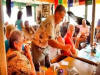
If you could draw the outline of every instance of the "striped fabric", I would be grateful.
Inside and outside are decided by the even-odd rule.
[[[73,5],[73,0],[68,0],[68,7],[72,7]]]
[[[45,2],[54,3],[54,0],[44,0]]]
[[[85,0],[79,0],[79,5],[84,5],[85,4]]]
[[[88,5],[92,4],[92,0],[86,0],[86,1]],[[100,1],[100,0],[99,0],[99,1]]]
[[[58,4],[58,0],[55,0],[54,2],[55,6],[55,10]]]
[[[73,0],[73,6],[78,6],[79,4],[79,0]]]
[[[58,3],[61,4],[62,4],[62,0],[58,0]]]
[[[96,0],[96,4],[100,4],[100,0]]]
[[[63,0],[62,2],[64,7],[66,7],[64,8],[68,7],[68,2],[67,1],[69,0]]]

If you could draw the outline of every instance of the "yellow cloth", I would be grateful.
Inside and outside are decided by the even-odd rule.
[[[100,4],[100,0],[96,0],[96,4]]]
[[[68,2],[67,1],[69,0],[63,0],[63,5],[65,8],[68,7]]]

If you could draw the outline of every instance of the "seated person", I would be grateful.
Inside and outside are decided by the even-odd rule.
[[[26,40],[31,40],[33,36],[32,36],[35,32],[35,31],[30,25],[29,27],[29,22],[27,21],[25,21],[24,25],[26,26],[21,30],[25,33],[24,34]]]
[[[73,35],[75,31],[75,27],[74,26],[70,24],[68,28],[67,32],[64,39],[65,39],[65,44],[70,44],[72,48],[71,51],[72,54],[76,54],[76,51],[75,46],[73,40]],[[63,53],[66,55],[66,52]]]
[[[53,63],[58,62],[62,60],[68,56],[77,56],[77,54],[73,40],[73,37],[72,37],[74,33],[75,29],[75,27],[74,26],[70,24],[68,28],[67,32],[64,38],[65,42],[66,45],[70,45],[71,47],[71,49],[69,50],[63,51],[65,50],[61,50],[61,55],[59,55],[50,62]]]
[[[100,32],[96,34],[97,42],[100,40]]]
[[[77,27],[81,29],[80,30],[78,34],[78,37],[87,36],[85,37],[89,36],[89,28],[86,23],[86,20],[84,18],[82,21],[82,25],[78,25]]]
[[[7,53],[7,63],[8,75],[35,75],[35,71],[34,66],[32,60],[31,54],[29,49],[28,46],[25,46],[24,50],[25,48],[25,52],[22,51],[23,37],[22,32],[17,30],[16,30],[12,32],[9,39],[9,43],[10,47]]]
[[[84,18],[82,21],[82,25],[79,25],[77,26],[80,30],[77,36],[78,43],[77,41],[76,45],[76,48],[79,48],[79,44],[82,42],[86,42],[87,40],[88,35],[89,37],[89,28],[86,23],[86,20]]]
[[[99,18],[98,23],[96,29],[96,35],[97,43],[100,39],[100,20]]]
[[[15,29],[16,29],[14,25],[7,25],[6,28],[6,36],[7,40],[5,40],[5,46],[6,52],[7,52],[9,48],[9,44],[10,32]]]

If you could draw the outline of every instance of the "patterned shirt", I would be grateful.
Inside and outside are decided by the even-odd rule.
[[[7,63],[8,75],[32,75],[33,74],[32,70],[33,70],[31,65],[30,62],[25,55],[18,51],[11,51],[13,52],[8,51],[7,54]]]
[[[50,47],[48,45],[48,40],[51,39],[56,39],[59,35],[60,37],[60,29],[59,25],[56,25],[55,27],[55,22],[53,14],[52,16],[50,16],[44,21],[40,24],[40,26],[36,32],[35,32],[32,43],[32,50],[33,62],[35,62],[40,61],[44,59],[45,55],[49,53]]]
[[[60,29],[59,25],[57,25],[55,26],[54,20],[54,16],[49,16],[46,20],[41,23],[40,27],[34,35],[33,42],[35,42],[38,46],[42,47],[46,47],[48,42],[46,42],[50,39],[56,39],[59,35],[60,37]]]

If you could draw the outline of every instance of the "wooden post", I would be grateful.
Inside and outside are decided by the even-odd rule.
[[[4,36],[3,23],[3,18],[2,14],[3,16],[2,11],[2,0],[0,0],[0,75],[7,75],[7,70],[6,57],[5,47],[4,40]]]
[[[91,33],[91,41],[90,42],[92,46],[94,39],[94,28],[95,16],[95,0],[91,0],[93,1],[92,6],[92,20]]]
[[[34,6],[34,17],[36,23],[36,6]]]
[[[87,19],[87,14],[88,6],[87,1],[85,1],[85,19]]]

